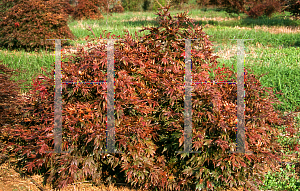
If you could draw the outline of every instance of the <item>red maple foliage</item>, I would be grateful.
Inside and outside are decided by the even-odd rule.
[[[140,38],[135,32],[135,39],[128,33],[115,43],[114,56],[115,63],[114,104],[116,147],[124,153],[110,155],[98,153],[106,149],[107,111],[108,107],[107,84],[63,84],[63,104],[62,121],[63,131],[62,150],[70,150],[70,153],[53,154],[45,152],[53,150],[54,102],[54,69],[43,78],[40,83],[38,77],[34,80],[30,100],[24,100],[24,108],[28,111],[21,117],[16,116],[15,122],[2,129],[7,134],[3,138],[7,143],[6,152],[12,152],[19,160],[17,165],[33,172],[40,170],[46,175],[45,180],[60,188],[76,181],[90,179],[96,184],[104,181],[110,183],[123,181],[144,189],[177,190],[194,190],[199,187],[221,190],[226,188],[242,186],[246,189],[254,189],[253,181],[259,183],[264,174],[260,169],[266,164],[271,166],[275,159],[280,159],[280,144],[276,142],[278,133],[276,125],[286,125],[291,137],[295,131],[291,117],[284,119],[279,112],[274,110],[273,103],[278,103],[271,88],[263,88],[257,77],[245,69],[245,130],[245,148],[254,154],[244,154],[230,153],[236,144],[236,109],[237,86],[233,84],[198,84],[193,87],[192,98],[193,150],[203,152],[199,154],[188,154],[174,152],[182,149],[184,138],[184,107],[185,85],[184,79],[185,69],[184,55],[185,43],[181,39],[194,39],[191,54],[193,62],[192,77],[194,82],[214,81],[234,81],[236,74],[231,68],[218,66],[217,56],[213,55],[212,43],[200,26],[196,25],[187,17],[187,13],[178,14],[174,19],[170,14],[168,6],[158,13],[161,22],[159,27],[143,28],[150,33]],[[78,48],[76,54],[62,54],[62,81],[82,82],[91,81],[104,82],[110,74],[107,74],[107,46],[102,43],[94,44],[90,42],[83,47]],[[105,33],[100,39],[116,38],[114,34]],[[291,145],[297,150],[299,145]],[[44,98],[40,98],[45,89]]]

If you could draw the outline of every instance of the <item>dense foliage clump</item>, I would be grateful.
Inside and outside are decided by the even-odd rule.
[[[287,4],[286,9],[287,11],[291,12],[292,16],[296,19],[300,19],[300,1],[298,0],[288,0],[286,4]]]
[[[254,4],[252,8],[246,14],[252,18],[257,18],[264,15],[270,17],[271,17],[273,13],[281,12],[283,8],[281,2],[277,0],[266,0],[268,1],[257,4]]]
[[[64,9],[65,13],[68,15],[72,16],[74,13],[75,9],[74,7],[76,6],[71,5],[69,0],[63,0],[61,1],[60,2],[60,3]]]
[[[8,68],[6,65],[0,64],[0,93],[1,100],[0,101],[0,112],[6,115],[1,115],[0,118],[0,125],[1,127],[7,124],[13,124],[13,120],[18,109],[16,107],[20,104],[19,95],[20,91],[20,87],[19,87],[21,82],[14,82],[11,78],[12,76],[17,75],[18,70],[13,70]],[[0,61],[0,63],[2,63],[2,61]]]
[[[247,152],[252,150],[253,154],[238,154],[229,152],[235,150],[236,140],[236,106],[237,88],[235,84],[194,84],[192,94],[193,150],[203,152],[199,154],[175,153],[183,149],[185,78],[185,41],[180,39],[199,39],[192,41],[192,82],[217,81],[234,81],[236,74],[231,68],[218,66],[217,56],[213,55],[212,43],[201,26],[196,25],[187,17],[187,13],[181,13],[174,18],[170,15],[169,6],[162,9],[158,14],[161,26],[142,29],[151,33],[140,38],[135,33],[135,39],[128,33],[115,43],[114,56],[114,91],[116,148],[124,153],[112,154],[101,154],[106,148],[107,84],[82,84],[63,84],[63,111],[62,115],[63,137],[62,149],[71,153],[54,154],[45,152],[53,150],[54,103],[54,70],[47,75],[37,77],[32,83],[31,99],[23,101],[28,111],[25,116],[3,130],[7,132],[5,139],[10,152],[15,154],[18,166],[24,167],[24,171],[44,173],[46,182],[50,182],[56,187],[63,187],[70,183],[87,179],[97,183],[105,182],[112,183],[123,181],[138,187],[146,189],[156,188],[160,190],[194,190],[198,188],[221,190],[226,188],[242,186],[246,189],[253,189],[253,182],[260,183],[260,178],[264,175],[261,169],[264,165],[272,165],[273,161],[280,158],[278,152],[281,148],[275,137],[279,134],[275,125],[287,125],[286,131],[291,135],[296,132],[291,119],[283,119],[279,112],[275,111],[272,104],[278,102],[270,89],[262,87],[257,77],[245,70],[245,104],[246,138],[245,145]],[[97,39],[98,44],[90,43],[77,49],[77,53],[71,54],[67,49],[62,52],[62,81],[84,82],[89,81],[103,82],[107,80],[107,55],[108,47],[100,39],[117,38],[109,33]],[[294,149],[299,149],[296,142]]]
[[[28,51],[39,50],[45,48],[53,49],[54,40],[45,40],[48,39],[74,39],[74,36],[71,32],[67,24],[67,18],[66,12],[60,1],[56,0],[49,0],[51,1],[43,0],[4,0],[0,2],[0,44],[3,48],[14,49],[24,49]],[[65,41],[63,44],[67,44]]]
[[[73,14],[74,19],[94,19],[94,20],[98,19],[102,19],[103,17],[103,16],[100,11],[100,9],[97,5],[97,2],[93,0],[81,0],[75,8],[75,10]]]
[[[118,4],[116,5],[108,11],[111,11],[109,12],[119,13],[123,13],[124,11],[124,7],[123,9],[122,5]]]
[[[147,10],[147,7],[144,6],[145,2],[144,4],[144,1],[136,0],[122,0],[121,3],[125,11],[138,11]]]
[[[229,13],[235,13],[239,14],[240,13],[246,13],[249,17],[254,18],[256,18],[265,15],[269,17],[274,13],[280,12],[284,10],[284,4],[287,2],[284,0],[252,0],[248,1],[244,0],[197,0],[197,3],[202,6],[205,5],[212,5],[220,7],[222,7]]]

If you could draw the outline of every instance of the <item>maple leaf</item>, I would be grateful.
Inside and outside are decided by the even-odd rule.
[[[28,162],[26,166],[24,166],[28,168],[26,169],[30,172],[32,172],[32,170],[35,166],[34,162]]]
[[[163,64],[167,64],[168,62],[169,61],[165,58],[162,58],[162,62]]]
[[[196,57],[200,57],[201,59],[205,59],[205,55],[203,53],[200,52],[194,56]]]
[[[183,52],[180,56],[185,58],[185,52]]]

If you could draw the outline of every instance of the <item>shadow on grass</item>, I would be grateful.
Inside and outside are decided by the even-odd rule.
[[[237,26],[244,27],[249,27],[254,28],[254,26],[265,26],[269,27],[276,26],[290,26],[295,27],[300,25],[300,21],[276,17],[274,18],[264,18],[258,19],[246,18],[238,20],[220,21],[209,20],[207,21],[195,21],[195,24],[202,25],[208,24],[216,26],[220,26],[233,27]]]
[[[210,25],[217,26],[236,27],[234,26],[247,27],[254,28],[254,26],[265,26],[269,27],[276,26],[281,26],[296,27],[300,25],[300,21],[296,20],[291,20],[288,16],[286,17],[283,15],[278,15],[273,17],[269,18],[265,16],[255,19],[247,17],[246,18],[242,18],[239,20],[218,21],[211,20],[201,21],[196,21],[193,23],[200,25],[204,25],[208,24]],[[150,25],[158,26],[158,21],[154,20],[149,21],[145,20],[141,20],[137,21],[127,21],[122,23],[122,25],[128,26],[139,27]]]
[[[251,27],[258,26],[269,26],[267,27],[276,26],[299,26],[300,22],[300,21],[292,20],[291,19],[287,17],[285,18],[282,16],[278,16],[270,18],[266,17],[261,17],[257,19],[249,18],[248,17],[243,19],[239,22],[240,26],[247,26]]]

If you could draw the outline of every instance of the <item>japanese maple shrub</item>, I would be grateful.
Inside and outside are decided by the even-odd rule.
[[[2,127],[10,124],[10,125],[14,124],[15,118],[16,118],[18,114],[20,114],[22,107],[19,106],[21,106],[23,102],[20,95],[20,85],[22,81],[14,82],[16,81],[11,80],[11,77],[16,75],[21,71],[11,69],[6,66],[0,61],[0,91],[0,98],[1,96],[0,105],[0,113],[1,111],[0,120],[0,125],[1,129]],[[7,134],[5,132],[0,135],[1,148],[5,143],[5,138]]]
[[[61,6],[62,4],[63,9],[67,15],[73,16],[71,15],[74,14],[75,9],[73,5],[71,5],[69,0],[62,0],[64,1],[60,1]]]
[[[37,77],[33,82],[30,100],[24,102],[28,109],[27,115],[19,121],[26,121],[27,124],[18,123],[8,126],[4,129],[7,133],[7,145],[18,159],[16,164],[28,172],[43,172],[47,181],[60,188],[74,182],[89,179],[97,184],[101,182],[113,183],[123,181],[144,189],[175,190],[194,190],[198,188],[221,190],[225,188],[242,186],[246,189],[254,189],[253,181],[259,183],[264,174],[261,170],[263,161],[270,166],[275,159],[279,159],[280,146],[276,141],[276,125],[287,125],[286,131],[292,135],[295,131],[291,118],[283,119],[278,112],[274,110],[272,104],[278,102],[270,89],[262,87],[257,77],[245,71],[245,104],[246,135],[245,145],[247,152],[252,150],[253,154],[238,154],[228,152],[235,150],[236,140],[236,105],[237,89],[235,84],[194,84],[192,94],[193,150],[203,152],[199,154],[179,154],[174,151],[182,151],[184,126],[185,64],[185,41],[180,39],[199,39],[192,41],[192,78],[194,82],[236,80],[236,74],[230,67],[218,67],[217,56],[213,55],[212,43],[200,26],[196,25],[187,17],[187,13],[181,13],[174,18],[170,15],[169,6],[158,12],[160,27],[143,28],[151,33],[140,38],[135,34],[135,39],[128,33],[115,43],[114,61],[114,91],[116,148],[123,153],[106,155],[98,152],[104,151],[106,142],[107,84],[103,83],[77,84],[63,84],[63,111],[62,115],[63,143],[62,149],[71,153],[54,154],[45,152],[53,149],[54,103],[54,70],[42,79]],[[68,50],[62,54],[62,81],[102,82],[107,80],[107,46],[99,40],[98,44],[89,43],[77,49],[76,53],[70,55]],[[100,38],[117,38],[109,33],[105,37],[100,34]],[[299,149],[296,143],[293,148]]]
[[[124,12],[124,7],[123,9],[122,5],[118,4],[116,5],[112,8],[109,10],[109,12],[120,13]]]
[[[98,1],[92,0],[81,0],[77,5],[75,8],[75,10],[73,16],[74,19],[102,19],[103,17],[100,11],[100,7],[97,6]]]
[[[48,0],[50,1],[42,0],[2,0],[0,3],[0,44],[3,48],[14,49],[24,49],[27,51],[37,51],[45,48],[54,50],[54,42],[46,39],[74,39],[74,36],[71,32],[67,24],[67,17],[64,9],[59,0]],[[67,44],[66,40],[63,45]]]
[[[265,15],[269,17],[271,17],[272,14],[277,12],[281,12],[282,8],[282,3],[280,1],[276,0],[266,0],[268,1],[264,2],[254,5],[247,13],[251,18],[256,18]]]
[[[285,8],[283,6],[286,1],[284,0],[252,0],[248,1],[244,0],[208,0],[210,1],[204,0],[199,0],[196,2],[200,5],[204,5],[202,4],[209,5],[213,5],[224,8],[229,13],[238,13],[236,14],[242,13],[246,13],[249,17],[254,18],[265,15],[270,17],[273,13],[280,12]]]

